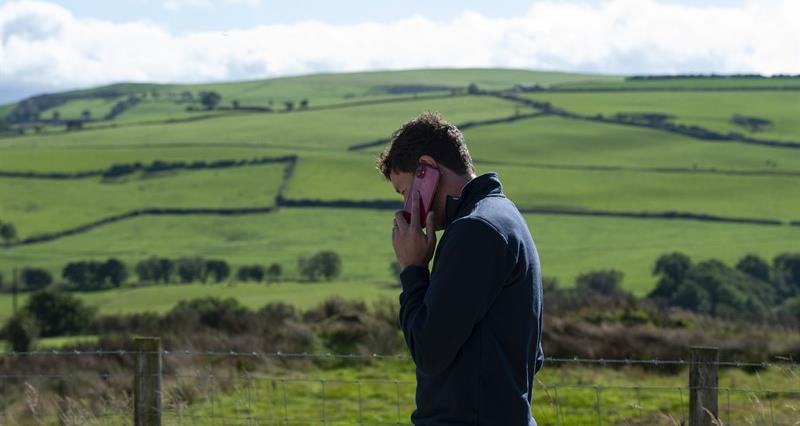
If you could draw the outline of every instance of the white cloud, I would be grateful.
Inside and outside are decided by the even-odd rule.
[[[774,73],[800,73],[800,33],[795,19],[800,15],[800,2],[793,0],[749,0],[736,7],[702,7],[662,3],[655,0],[615,0],[596,5],[579,2],[535,2],[523,17],[499,19],[468,12],[442,22],[423,17],[411,17],[388,23],[337,25],[316,21],[209,32],[175,34],[152,22],[115,23],[93,19],[78,18],[62,7],[48,2],[13,0],[0,5],[0,86],[25,85],[58,87],[88,85],[119,81],[174,81],[187,82],[232,79],[244,79],[315,72],[428,67],[505,67],[614,73],[741,72]],[[173,0],[177,6],[211,4],[209,0]],[[261,0],[221,0],[259,6]]]
[[[216,3],[223,6],[228,5],[255,7],[259,7],[263,5],[262,0],[218,0],[214,1],[210,0],[163,0],[162,5],[166,10],[177,11],[181,9],[194,8],[210,9]]]

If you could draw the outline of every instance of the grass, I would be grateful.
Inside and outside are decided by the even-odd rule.
[[[173,257],[196,256],[227,259],[235,267],[245,264],[277,262],[283,266],[286,277],[296,277],[296,259],[324,249],[333,249],[343,257],[342,275],[338,281],[322,285],[262,286],[264,300],[246,291],[247,285],[230,293],[249,305],[251,299],[263,301],[278,293],[285,302],[303,304],[310,300],[317,301],[333,294],[354,296],[387,294],[384,290],[394,281],[388,269],[394,253],[389,242],[392,212],[351,209],[282,209],[275,213],[232,217],[214,216],[186,216],[140,217],[96,229],[88,233],[41,244],[0,250],[0,269],[5,277],[10,277],[13,267],[20,265],[44,267],[58,277],[64,264],[72,260],[117,257],[132,266],[137,261],[153,255]],[[799,227],[718,224],[693,221],[601,218],[549,215],[525,215],[541,256],[543,275],[557,277],[563,286],[571,286],[578,274],[593,270],[615,268],[625,272],[624,287],[638,295],[645,295],[656,283],[650,272],[655,259],[662,254],[674,251],[684,252],[697,261],[713,257],[732,264],[748,253],[755,253],[769,259],[779,253],[796,250],[800,234]],[[121,304],[130,312],[149,310],[160,303],[166,309],[176,300],[227,291],[224,286],[198,285],[189,286],[155,287],[81,294],[87,301],[111,313]],[[1,295],[0,300],[0,320],[6,318],[11,308],[10,295]]]
[[[800,79],[796,78],[777,77],[766,79],[731,78],[718,79],[698,78],[663,79],[659,80],[625,80],[599,81],[595,79],[590,79],[558,83],[552,87],[563,89],[597,89],[612,90],[625,89],[648,90],[682,90],[713,89],[734,91],[739,88],[795,88],[800,87]]]
[[[123,164],[136,162],[151,163],[157,160],[172,162],[181,161],[190,162],[198,160],[211,161],[223,159],[235,160],[265,157],[276,157],[289,155],[298,151],[288,149],[253,146],[183,146],[159,146],[155,145],[121,147],[109,146],[92,147],[72,146],[67,147],[57,146],[32,147],[21,145],[0,148],[0,171],[75,172],[90,170],[104,170],[114,164]]]
[[[790,171],[795,172],[800,170],[800,150],[751,145],[728,142],[713,142],[695,139],[656,130],[619,125],[570,120],[558,117],[544,117],[505,124],[481,127],[468,130],[464,133],[472,156],[477,159],[517,163],[530,163],[560,165],[687,168],[727,170]]]
[[[87,98],[85,99],[78,99],[70,100],[60,105],[46,110],[41,113],[41,118],[46,119],[52,118],[52,114],[57,110],[61,120],[76,119],[81,119],[83,111],[88,110],[91,118],[98,120],[104,118],[121,98]]]
[[[660,173],[630,170],[572,170],[485,163],[477,161],[478,174],[490,171],[496,171],[503,182],[506,193],[520,207],[580,208],[613,211],[651,212],[678,211],[735,217],[767,218],[788,221],[800,216],[800,176],[745,176],[698,173]],[[302,153],[286,197],[328,200],[343,199],[364,200],[385,199],[401,199],[372,165],[375,159],[374,154],[328,154]],[[742,197],[752,202],[741,203]]]
[[[370,99],[397,98],[388,92],[401,86],[466,86],[473,82],[486,89],[500,89],[522,84],[593,87],[692,88],[795,84],[795,80],[682,80],[625,83],[621,77],[503,70],[421,70],[402,72],[319,75],[249,82],[194,85],[121,85],[112,87],[125,95],[149,92],[142,102],[102,128],[0,139],[0,171],[71,171],[103,169],[117,163],[230,159],[297,154],[300,159],[285,196],[291,199],[401,200],[373,168],[380,146],[348,153],[347,146],[388,137],[402,122],[425,110],[437,110],[454,123],[507,117],[517,112],[516,103],[484,96],[461,96],[313,111],[314,106]],[[798,176],[739,176],[721,172],[800,173],[800,151],[736,143],[704,141],[656,130],[551,117],[539,117],[503,124],[473,127],[463,132],[480,172],[499,171],[508,195],[521,207],[560,207],[623,211],[679,211],[727,216],[800,220]],[[97,228],[87,233],[40,244],[0,250],[0,270],[7,278],[14,267],[41,266],[58,276],[64,264],[75,259],[117,257],[131,264],[150,255],[177,257],[196,255],[226,259],[235,265],[279,262],[293,278],[297,257],[332,248],[342,254],[345,266],[341,280],[321,288],[346,288],[349,284],[380,287],[392,280],[387,268],[394,255],[388,239],[391,211],[319,209],[283,209],[275,213],[237,216],[145,216]],[[658,255],[679,249],[697,259],[718,258],[731,264],[750,251],[769,258],[781,252],[796,251],[800,228],[656,220],[544,215],[525,215],[541,252],[544,272],[570,286],[577,274],[594,269],[616,268],[626,272],[625,287],[642,296],[653,287],[650,267]],[[183,171],[150,179],[136,178],[112,184],[93,179],[63,181],[0,178],[0,219],[15,223],[22,236],[61,229],[132,209],[147,207],[246,207],[270,205],[283,173],[281,164],[209,171]],[[767,117],[777,124],[769,131],[794,134],[795,92],[767,91],[653,92],[539,93],[529,94],[581,112],[667,111],[692,124],[721,125],[735,112]],[[166,100],[168,92],[219,90],[225,105],[236,98],[243,106],[309,98],[312,111],[289,113],[211,112],[217,116],[189,122],[167,123],[167,119],[207,114],[185,112],[185,105]],[[144,292],[151,298],[170,288],[123,290]],[[95,296],[114,307],[115,291]],[[705,173],[663,173],[654,168],[674,168]],[[305,293],[289,293],[286,300],[301,300]],[[601,167],[605,170],[573,170],[571,166]],[[132,310],[148,308],[145,302],[128,304]],[[203,293],[188,285],[186,294]]]
[[[800,123],[796,118],[800,113],[800,91],[770,92],[748,91],[743,92],[642,92],[592,93],[537,93],[525,95],[531,99],[550,102],[556,106],[587,115],[602,114],[606,116],[612,116],[618,113],[660,113],[673,115],[675,124],[698,125],[721,133],[736,132],[760,139],[800,140]],[[735,114],[772,120],[772,125],[760,131],[751,131],[730,121]]]
[[[410,416],[415,407],[415,378],[413,364],[408,360],[387,359],[365,362],[323,362],[298,366],[284,366],[279,362],[263,364],[260,358],[241,357],[237,363],[237,371],[225,368],[223,360],[212,357],[203,358],[210,369],[181,366],[182,355],[165,356],[165,362],[171,366],[163,379],[163,421],[167,424],[302,424],[410,424]],[[535,378],[532,412],[539,424],[585,425],[590,424],[624,424],[677,425],[686,422],[688,414],[688,375],[686,371],[673,375],[658,374],[635,366],[616,369],[576,364],[557,365],[547,363]],[[722,369],[719,373],[719,415],[724,424],[758,425],[763,424],[793,424],[800,413],[800,407],[791,392],[797,392],[798,372],[791,368],[773,367],[753,374],[736,369]],[[130,424],[131,401],[112,399],[106,405],[97,408],[103,417],[97,420],[85,409],[92,404],[74,404],[78,410],[70,413],[82,419],[82,424]],[[29,395],[35,395],[41,410],[55,404],[51,396],[37,393],[44,381],[41,377],[26,381]],[[44,415],[17,419],[22,424],[42,424]],[[10,412],[25,411],[17,407],[9,407]]]
[[[314,283],[291,281],[270,284],[262,283],[245,283],[233,282],[217,284],[177,284],[142,287],[128,287],[116,290],[85,293],[73,293],[89,306],[96,307],[100,315],[125,314],[148,312],[162,314],[173,308],[179,301],[205,297],[232,298],[238,299],[243,305],[255,310],[271,302],[280,302],[289,303],[303,309],[311,308],[324,300],[336,296],[351,299],[371,301],[384,297],[396,298],[400,290],[391,286],[392,280],[387,273],[382,283],[370,283],[355,281],[320,282]],[[0,297],[0,320],[4,321],[11,316],[11,296],[3,293]],[[27,299],[27,294],[21,294],[18,303],[23,306]],[[58,340],[42,342],[48,347],[57,346]],[[64,338],[63,343],[67,344],[73,342],[68,338]]]
[[[123,180],[105,181],[97,176],[74,180],[64,180],[13,178],[0,179],[0,197],[7,201],[0,205],[0,217],[15,224],[21,237],[66,229],[137,209],[148,208],[239,208],[272,206],[282,177],[284,164],[267,164],[226,169],[186,170],[154,173],[137,173]]]
[[[507,190],[507,195],[521,207],[587,208],[596,210],[641,212],[677,211],[734,217],[777,219],[787,222],[797,217],[800,210],[800,177],[764,176],[745,176],[679,173],[657,173],[630,171],[584,170],[558,170],[505,166],[495,166]]]
[[[202,146],[223,146],[234,147],[239,144],[254,146],[296,149],[342,150],[350,145],[387,137],[405,121],[427,110],[439,111],[455,122],[506,117],[516,113],[516,104],[503,100],[478,97],[454,97],[445,99],[422,101],[411,101],[329,110],[300,112],[288,114],[274,113],[233,113],[209,119],[190,122],[130,126],[42,135],[29,135],[18,138],[0,140],[0,149],[23,143],[32,148],[45,146],[55,148],[68,146],[88,148],[100,146],[113,146],[119,148],[150,146]]]
[[[186,389],[193,389],[194,402],[177,410],[178,404],[166,404],[170,421],[193,419],[195,423],[218,417],[265,422],[289,420],[306,423],[348,424],[362,422],[370,424],[409,424],[414,405],[415,383],[413,364],[407,361],[384,360],[364,365],[327,369],[316,367],[303,372],[278,370],[241,378],[229,377],[193,382],[185,378],[167,385],[167,395],[175,395],[172,402],[181,401],[180,395],[187,396]],[[538,424],[584,425],[589,424],[647,424],[674,425],[686,420],[688,409],[688,374],[665,376],[645,372],[636,367],[616,370],[583,366],[568,365],[561,368],[546,366],[536,377],[532,410]],[[799,409],[791,395],[775,395],[763,390],[796,390],[797,372],[775,368],[756,374],[748,374],[738,370],[724,370],[720,372],[720,387],[742,389],[748,391],[720,392],[719,414],[726,424],[762,424],[774,419],[780,424],[797,417]]]

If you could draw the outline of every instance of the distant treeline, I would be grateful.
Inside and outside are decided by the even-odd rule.
[[[48,270],[34,267],[22,267],[19,276],[19,283],[7,282],[0,273],[0,292],[33,292],[52,287],[56,290],[88,292],[118,288],[126,284],[134,286],[163,285],[178,283],[221,283],[231,279],[241,282],[276,282],[283,278],[283,267],[278,263],[274,262],[267,266],[258,264],[242,265],[235,272],[230,264],[225,259],[207,259],[197,256],[174,259],[165,257],[152,256],[137,262],[132,269],[124,262],[116,258],[109,258],[104,261],[92,260],[69,261],[61,270],[61,281],[57,282]],[[330,281],[340,275],[342,266],[341,258],[338,253],[328,250],[323,250],[311,256],[300,256],[297,261],[298,279],[313,282],[323,280]],[[129,280],[134,274],[136,278],[135,283]]]
[[[297,155],[289,155],[280,157],[263,157],[259,158],[234,160],[230,159],[209,161],[199,160],[191,162],[187,162],[181,161],[171,162],[156,160],[147,165],[140,162],[117,164],[111,166],[102,173],[103,178],[115,178],[135,173],[136,172],[154,173],[182,169],[210,169],[240,167],[250,165],[259,165],[292,162],[296,160]]]
[[[652,80],[665,80],[688,79],[771,79],[800,78],[800,74],[778,74],[770,76],[767,76],[759,74],[676,74],[672,75],[635,75],[624,78],[629,81]]]
[[[152,173],[182,169],[194,170],[201,169],[215,169],[279,163],[289,163],[297,160],[296,154],[278,157],[263,157],[247,159],[224,159],[211,161],[197,160],[192,162],[155,160],[150,163],[139,162],[114,164],[105,169],[89,170],[73,172],[46,172],[24,171],[0,171],[0,177],[11,177],[53,179],[80,179],[88,177],[99,176],[106,178],[117,178],[137,172]]]
[[[790,356],[800,355],[800,345],[786,349],[791,342],[773,341],[766,330],[782,326],[783,330],[800,328],[800,254],[787,253],[776,256],[771,264],[754,255],[745,256],[732,268],[714,259],[695,263],[681,253],[670,253],[657,258],[652,272],[658,280],[657,288],[644,298],[637,298],[622,288],[623,274],[613,269],[590,271],[579,275],[573,286],[562,288],[554,278],[543,278],[544,306],[543,346],[548,356],[620,359],[682,359],[689,345],[712,344],[726,348],[726,354],[734,359],[759,361],[779,355]],[[113,336],[141,334],[162,336],[166,344],[192,347],[192,342],[203,342],[205,350],[251,350],[302,352],[321,347],[334,353],[393,354],[406,350],[397,324],[398,306],[395,300],[378,301],[371,310],[364,303],[330,299],[301,314],[290,305],[272,303],[254,312],[234,299],[204,298],[181,302],[163,316],[151,313],[98,316],[95,309],[87,307],[78,299],[67,293],[45,290],[32,294],[23,308],[5,324],[1,336],[10,341],[14,350],[28,350],[37,337],[95,334],[108,344]],[[677,364],[667,370],[676,372],[685,367]],[[147,260],[154,266],[163,260]]]

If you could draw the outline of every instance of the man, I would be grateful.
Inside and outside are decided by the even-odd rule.
[[[533,378],[544,362],[541,346],[542,302],[540,267],[537,251],[525,221],[513,203],[505,197],[496,174],[490,173],[475,177],[473,164],[460,131],[437,114],[425,113],[398,128],[378,160],[378,167],[400,195],[414,197],[410,222],[399,211],[395,215],[392,238],[397,260],[401,266],[400,324],[416,367],[416,409],[410,418],[415,425],[483,425],[498,426],[537,425],[531,414]],[[441,175],[427,218],[419,218],[419,194],[409,194],[415,170],[420,162],[438,168]],[[436,237],[434,230],[445,230],[434,256]],[[433,256],[433,267],[429,273],[428,264]],[[426,224],[424,233],[421,226],[422,220]]]

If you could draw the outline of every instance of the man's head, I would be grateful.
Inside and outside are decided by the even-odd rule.
[[[441,175],[432,206],[435,216],[436,229],[442,229],[444,222],[444,207],[448,195],[458,197],[464,185],[475,176],[474,166],[462,134],[456,127],[443,119],[439,114],[427,112],[407,122],[394,132],[389,143],[378,159],[377,166],[386,179],[390,181],[398,193],[405,197],[406,192],[410,190],[414,172],[420,162],[439,168]]]

